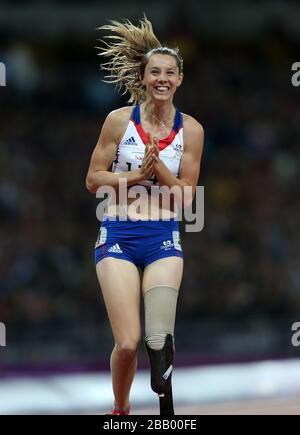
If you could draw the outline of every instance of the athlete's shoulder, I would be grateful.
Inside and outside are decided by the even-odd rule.
[[[192,134],[201,135],[205,134],[204,133],[204,129],[202,125],[196,119],[189,115],[184,113],[182,113],[183,119],[183,125],[185,132]]]
[[[111,132],[111,134],[116,142],[119,143],[126,129],[130,119],[133,108],[134,107],[126,106],[121,108],[111,111],[107,116],[104,123],[106,129]]]
[[[120,108],[119,108],[112,111],[108,114],[107,119],[108,120],[113,123],[116,122],[129,121],[132,111],[134,106],[125,106]]]
[[[204,141],[204,131],[203,127],[196,119],[189,115],[183,113],[183,128],[184,140],[185,148],[191,150],[202,152]]]

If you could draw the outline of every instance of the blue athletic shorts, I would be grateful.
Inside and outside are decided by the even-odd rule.
[[[121,221],[118,217],[113,219],[105,217],[100,228],[99,234],[95,246],[95,262],[96,264],[105,257],[113,257],[130,261],[143,270],[146,266],[155,261],[162,258],[174,256],[183,258],[183,254],[180,237],[179,224],[177,220],[131,220]]]

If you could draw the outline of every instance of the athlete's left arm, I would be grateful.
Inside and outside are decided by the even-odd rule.
[[[154,172],[161,186],[165,185],[170,188],[174,186],[180,186],[183,195],[185,186],[192,186],[192,199],[194,197],[200,172],[200,166],[203,149],[204,139],[204,131],[202,126],[193,118],[186,115],[187,117],[184,124],[184,151],[182,156],[180,169],[178,178],[174,176],[162,161],[158,157],[154,166]],[[184,207],[190,205],[190,201],[184,202]]]

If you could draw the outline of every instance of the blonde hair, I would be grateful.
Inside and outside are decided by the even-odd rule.
[[[101,51],[97,54],[111,59],[101,65],[101,69],[107,72],[105,83],[115,83],[118,91],[125,87],[123,95],[129,92],[130,96],[128,102],[136,104],[145,101],[146,97],[146,92],[141,80],[144,74],[145,68],[150,58],[154,54],[166,54],[175,57],[180,74],[183,69],[183,61],[177,48],[173,49],[162,45],[153,32],[152,24],[145,16],[140,21],[140,27],[133,25],[127,18],[123,23],[116,21],[110,21],[111,24],[102,26],[98,29],[103,30],[107,30],[116,34],[103,37],[112,41],[108,42],[101,40],[105,47],[96,47]]]

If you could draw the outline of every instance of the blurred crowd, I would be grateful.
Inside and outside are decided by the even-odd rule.
[[[257,45],[241,46],[233,43],[228,46],[199,44],[180,35],[170,35],[182,49],[185,60],[185,78],[175,101],[180,110],[195,117],[205,128],[205,148],[199,181],[205,188],[205,227],[200,233],[185,233],[182,223],[182,238],[185,255],[185,267],[178,305],[177,326],[178,351],[208,354],[214,349],[217,353],[262,352],[288,354],[290,326],[293,321],[300,321],[300,204],[298,200],[300,120],[299,90],[291,86],[289,59],[275,37]],[[29,362],[90,361],[106,359],[113,342],[94,267],[93,249],[99,226],[95,213],[97,201],[84,187],[89,160],[107,112],[127,103],[126,98],[117,96],[112,86],[102,83],[95,53],[85,46],[79,47],[82,58],[61,47],[47,47],[47,57],[39,45],[25,44],[4,47],[4,58],[7,68],[7,88],[0,88],[1,107],[0,126],[0,320],[6,324],[8,345],[1,357],[7,363]],[[265,333],[270,339],[261,342],[270,344],[255,349]]]

